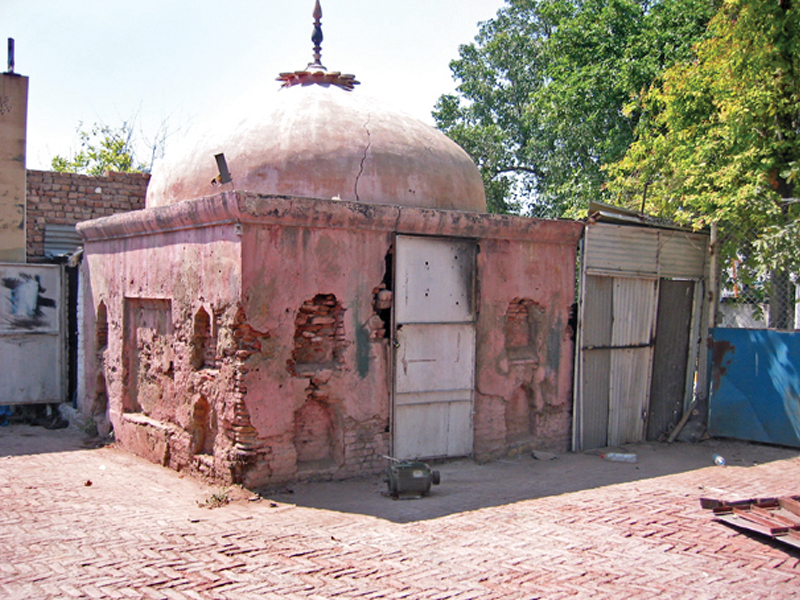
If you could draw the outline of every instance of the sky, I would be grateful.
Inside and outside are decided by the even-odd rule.
[[[303,69],[312,59],[313,0],[29,0],[0,0],[1,71],[6,70],[5,39],[15,38],[15,72],[29,77],[27,168],[48,170],[53,155],[72,155],[79,147],[77,131],[81,123],[86,130],[96,123],[117,127],[124,122],[134,123],[134,134],[145,146],[161,129],[170,133],[165,150],[215,112],[258,84],[272,81],[281,72]],[[473,42],[480,22],[493,18],[506,0],[322,0],[322,62],[328,69],[355,74],[361,85],[353,92],[371,96],[432,125],[431,110],[440,95],[456,90],[448,64],[458,56],[459,45]]]

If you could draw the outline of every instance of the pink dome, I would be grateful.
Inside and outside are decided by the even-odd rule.
[[[275,195],[286,195],[371,203],[486,212],[486,203],[483,182],[477,167],[463,149],[439,131],[413,118],[337,85],[312,83],[282,88],[276,92],[273,103],[260,102],[246,112],[237,125],[201,136],[156,164],[148,189],[147,207],[155,207],[212,195],[224,190],[240,190]],[[224,154],[233,181],[223,184],[211,183],[220,174],[214,156]]]

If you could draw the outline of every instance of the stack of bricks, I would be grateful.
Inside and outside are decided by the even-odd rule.
[[[128,173],[108,172],[103,176],[91,176],[78,174],[28,170],[27,177],[26,222],[27,256],[28,262],[40,262],[44,260],[44,238],[46,225],[74,225],[83,221],[144,208],[146,191],[150,175],[145,173]]]

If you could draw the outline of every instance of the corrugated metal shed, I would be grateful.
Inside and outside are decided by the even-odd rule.
[[[656,345],[656,325],[678,328],[693,341],[686,357],[670,357],[670,369],[680,362],[687,381],[694,373],[703,293],[693,293],[691,286],[684,293],[694,295],[694,308],[679,315],[680,323],[658,318],[661,282],[671,280],[687,280],[700,290],[705,276],[708,253],[708,235],[670,226],[632,212],[603,205],[592,205],[583,243],[580,306],[576,356],[573,446],[575,450],[641,441],[647,430],[653,380],[653,358]],[[691,384],[684,386],[691,393]]]

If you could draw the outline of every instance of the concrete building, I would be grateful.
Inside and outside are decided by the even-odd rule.
[[[461,456],[494,457],[518,448],[565,450],[569,447],[573,345],[570,312],[575,296],[575,257],[583,224],[487,214],[481,177],[467,154],[440,132],[358,94],[354,77],[327,70],[321,63],[317,34],[314,60],[305,70],[281,74],[282,88],[239,117],[238,124],[202,136],[155,167],[144,210],[102,218],[77,226],[85,241],[83,338],[87,389],[80,401],[83,412],[109,421],[121,446],[159,463],[253,486],[311,477],[340,478],[380,471],[388,454],[399,458]]]

